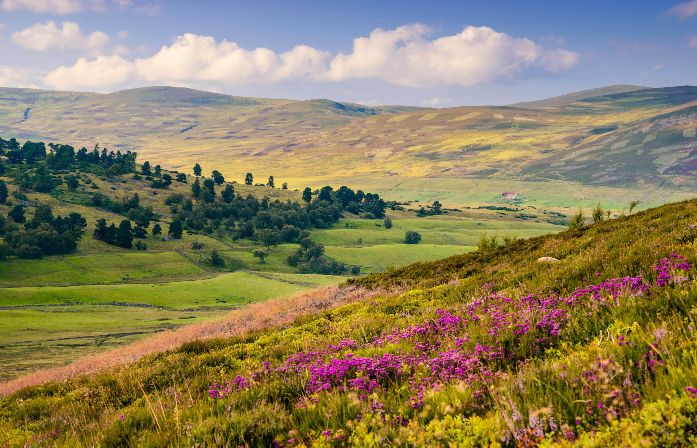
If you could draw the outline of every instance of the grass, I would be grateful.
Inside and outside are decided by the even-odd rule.
[[[54,257],[41,260],[16,260],[0,262],[0,287],[25,286],[70,285],[118,283],[133,281],[142,281],[155,278],[159,281],[184,277],[206,276],[207,273],[180,253],[174,252],[123,252]]]
[[[400,267],[417,262],[434,260],[474,250],[477,248],[470,246],[422,244],[417,245],[397,244],[376,245],[365,247],[351,247],[331,246],[327,248],[326,255],[346,264],[360,266],[362,272],[380,272],[389,268]]]
[[[59,445],[211,445],[223,440],[231,445],[344,446],[518,446],[690,446],[697,442],[697,398],[691,392],[697,383],[697,359],[694,354],[697,275],[694,266],[686,271],[674,269],[668,285],[658,285],[654,264],[673,252],[687,257],[692,265],[697,261],[697,200],[669,205],[585,228],[540,237],[367,276],[331,293],[335,298],[353,294],[353,299],[338,306],[297,316],[296,320],[262,324],[226,338],[198,340],[111,370],[26,388],[0,399],[0,443],[17,446],[38,438]],[[553,298],[616,277],[640,275],[650,290],[639,295],[620,288],[615,295],[601,289],[598,299],[580,291],[579,300],[554,302]],[[242,387],[214,400],[208,394],[211,385],[233,380],[240,374]],[[391,370],[379,363],[412,355],[414,360]],[[518,333],[511,319],[530,320],[529,332]],[[316,376],[326,371],[327,388],[310,389]],[[376,387],[368,393],[359,389],[363,379],[377,379]],[[558,303],[562,312],[541,315],[550,303]],[[374,371],[360,367],[361,359],[377,363]],[[557,263],[538,263],[540,256],[555,256]],[[544,329],[560,318],[557,334]],[[328,369],[345,361],[348,369]],[[443,360],[435,371],[430,367],[434,360]],[[531,291],[549,300],[536,300]],[[412,336],[387,338],[391,334]],[[316,297],[317,304],[329,299]]]
[[[199,309],[222,307],[232,307],[255,301],[297,293],[309,287],[316,287],[338,283],[343,278],[329,276],[296,274],[285,276],[265,276],[258,273],[240,271],[231,273],[224,273],[208,279],[176,282],[137,284],[93,285],[54,287],[50,286],[5,288],[0,299],[0,306],[5,307],[58,305],[65,304],[114,304],[158,307],[176,310]]]
[[[228,311],[251,303],[292,295],[315,288],[336,284],[345,279],[339,277],[312,275],[241,272],[219,274],[212,278],[200,280],[134,284],[112,284],[73,286],[8,287],[1,289],[0,302],[0,360],[5,366],[0,379],[8,379],[35,369],[60,365],[86,355],[116,347],[149,335],[192,323],[219,317]]]

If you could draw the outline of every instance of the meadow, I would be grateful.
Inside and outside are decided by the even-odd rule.
[[[694,338],[697,297],[697,201],[690,200],[550,235],[512,241],[432,262],[421,263],[349,280],[347,285],[329,292],[337,297],[350,296],[352,300],[310,314],[298,313],[294,321],[259,326],[223,339],[214,334],[106,371],[17,390],[0,399],[0,443],[19,445],[37,439],[46,444],[119,446],[137,444],[152,446],[211,444],[261,446],[452,446],[560,446],[564,447],[645,446],[683,447],[697,444],[697,361]],[[537,261],[542,257],[554,257],[556,261]]]
[[[145,240],[148,251],[136,251],[105,244],[91,237],[91,232],[99,218],[118,223],[123,216],[91,204],[91,193],[98,192],[114,200],[121,200],[138,193],[141,205],[152,208],[159,216],[158,221],[164,229],[173,212],[164,200],[173,195],[190,195],[191,176],[186,184],[175,182],[166,190],[154,189],[147,180],[80,173],[81,186],[73,192],[62,185],[50,193],[26,192],[28,202],[51,205],[56,215],[77,211],[87,220],[87,235],[80,240],[75,253],[36,260],[9,259],[0,262],[0,333],[3,366],[0,381],[38,369],[62,365],[84,356],[113,348],[188,324],[216,319],[239,307],[343,282],[348,277],[298,274],[297,269],[288,265],[287,258],[298,249],[298,244],[277,244],[269,250],[263,262],[253,254],[260,247],[251,240],[232,240],[229,235],[201,232],[184,232],[182,239],[165,240],[150,235]],[[564,227],[547,223],[548,215],[522,220],[518,215],[531,211],[524,206],[516,207],[520,211],[496,211],[487,209],[453,210],[438,216],[416,217],[417,205],[411,204],[404,211],[390,210],[393,227],[387,230],[382,221],[348,216],[329,229],[311,230],[312,240],[325,245],[326,254],[339,262],[360,267],[362,273],[376,272],[471,251],[477,246],[481,235],[522,238],[557,232]],[[296,201],[301,197],[298,191],[232,183],[238,194]],[[406,230],[417,231],[422,235],[421,245],[403,244]],[[225,267],[212,266],[207,260],[214,249],[225,259]],[[0,204],[0,211],[5,215],[12,206]],[[18,189],[10,182],[10,197]]]

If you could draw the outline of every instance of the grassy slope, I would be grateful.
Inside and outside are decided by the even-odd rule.
[[[359,356],[380,356],[384,352],[399,353],[398,349],[411,350],[407,344],[372,348],[373,337],[434,318],[436,309],[457,310],[481,293],[485,282],[509,297],[518,297],[530,291],[554,290],[564,294],[575,288],[610,277],[644,274],[647,281],[654,281],[651,264],[675,251],[696,262],[694,225],[697,221],[697,199],[650,210],[583,229],[520,241],[499,248],[460,255],[436,262],[422,263],[352,282],[365,287],[402,287],[409,291],[365,300],[302,319],[285,328],[272,328],[240,338],[194,343],[109,372],[28,389],[0,400],[0,432],[10,446],[41,438],[49,443],[120,445],[215,444],[261,446],[275,440],[282,444],[380,446],[384,444],[410,446],[493,446],[516,443],[509,431],[514,431],[520,443],[553,445],[610,446],[645,444],[649,446],[687,446],[697,441],[697,402],[684,387],[697,385],[697,359],[694,354],[694,318],[697,307],[697,285],[692,279],[678,287],[659,288],[648,300],[622,298],[617,306],[582,309],[565,326],[558,342],[543,352],[525,352],[526,345],[511,335],[508,349],[526,354],[526,364],[493,363],[501,370],[482,396],[472,395],[479,389],[456,380],[426,391],[423,406],[415,409],[409,405],[410,387],[407,379],[389,380],[363,401],[356,393],[314,393],[305,401],[303,372],[281,379],[255,377],[252,388],[232,393],[227,399],[211,400],[207,393],[209,385],[261,369],[261,361],[270,361],[273,368],[297,350],[312,351],[350,338],[367,347],[349,350]],[[584,415],[586,394],[580,386],[582,374],[593,399],[601,400],[614,414],[607,418],[594,406]],[[641,405],[624,406],[624,394],[639,394]],[[561,261],[551,264],[535,262],[539,256],[554,256]],[[658,357],[659,363],[646,368],[646,356]],[[472,338],[491,338],[470,327]],[[630,343],[617,345],[620,334]],[[620,399],[612,394],[619,383]],[[403,426],[396,418],[407,419]]]
[[[7,367],[0,372],[0,379],[8,379],[35,369],[61,365],[83,356],[128,343],[148,335],[196,321],[213,319],[227,313],[229,309],[256,301],[285,296],[319,286],[339,283],[343,278],[298,275],[287,263],[288,256],[297,250],[297,245],[284,244],[273,248],[263,265],[252,253],[258,247],[249,241],[233,241],[228,237],[185,233],[182,240],[165,241],[148,235],[148,252],[138,252],[104,244],[88,236],[99,217],[117,223],[124,217],[90,206],[90,193],[99,192],[117,201],[138,193],[142,204],[151,207],[162,217],[161,225],[166,231],[171,212],[163,200],[175,192],[189,196],[192,179],[186,184],[175,182],[166,190],[154,190],[148,181],[122,177],[111,178],[82,173],[79,190],[70,193],[64,184],[51,194],[27,193],[30,200],[51,205],[55,214],[80,213],[88,220],[87,235],[79,242],[77,253],[38,260],[0,260],[0,340],[2,344],[2,361]],[[364,272],[377,272],[389,267],[440,258],[473,249],[482,231],[513,236],[529,236],[558,231],[560,227],[546,224],[543,217],[525,222],[515,218],[516,212],[508,212],[502,216],[490,210],[474,210],[469,213],[457,213],[435,217],[414,219],[414,212],[393,213],[394,228],[388,231],[381,226],[382,221],[353,219],[343,221],[332,229],[313,231],[312,237],[326,244],[328,254],[342,262],[360,266]],[[300,200],[298,191],[233,185],[239,194],[283,200]],[[214,248],[227,258],[226,272],[209,267],[204,260]],[[423,235],[424,244],[410,247],[402,242],[406,230],[417,230]],[[190,249],[194,240],[205,245],[199,250]],[[6,214],[11,205],[0,205],[0,212]],[[364,238],[358,247],[354,240]]]

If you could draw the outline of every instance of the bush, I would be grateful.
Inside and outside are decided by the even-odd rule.
[[[419,244],[421,240],[421,236],[418,232],[414,231],[407,231],[405,234],[404,243],[407,244]]]

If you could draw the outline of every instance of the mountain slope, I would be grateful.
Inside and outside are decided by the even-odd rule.
[[[199,161],[206,171],[216,169],[233,178],[251,171],[284,177],[294,186],[349,183],[403,200],[444,200],[456,205],[495,201],[502,191],[536,192],[528,199],[543,202],[553,200],[561,206],[577,207],[578,202],[569,196],[556,202],[554,191],[578,192],[582,201],[593,202],[601,198],[624,198],[634,190],[645,201],[655,205],[697,190],[695,118],[693,108],[697,99],[697,88],[688,86],[644,90],[633,86],[613,86],[550,99],[539,107],[459,107],[444,109],[373,107],[323,100],[293,101],[235,97],[185,89],[162,87],[129,90],[108,95],[5,90],[0,101],[0,135],[74,142],[90,147],[97,141],[103,146],[135,150],[145,159],[166,160],[169,168],[187,170]],[[545,182],[550,188],[539,188]]]
[[[539,109],[547,109],[558,108],[570,103],[590,98],[618,93],[622,93],[646,89],[646,87],[630,85],[614,85],[610,86],[584,90],[546,99],[526,102],[513,103],[512,107]]]
[[[694,199],[581,229],[536,238],[368,277],[342,290],[356,301],[339,307],[230,338],[191,342],[180,348],[108,372],[30,388],[0,399],[0,443],[17,446],[34,439],[60,445],[141,445],[350,446],[538,446],[689,446],[697,442],[697,359],[693,356],[697,293],[695,262],[697,203]],[[539,256],[555,256],[557,262],[537,262]]]

